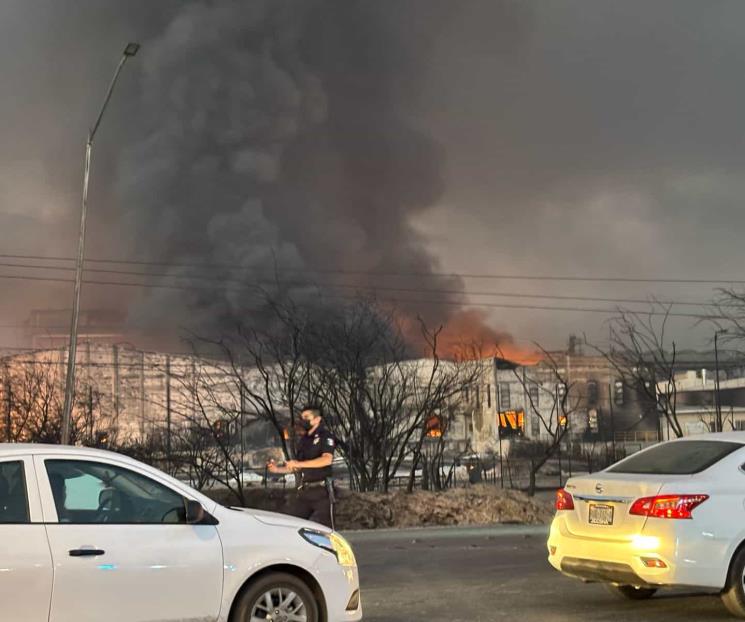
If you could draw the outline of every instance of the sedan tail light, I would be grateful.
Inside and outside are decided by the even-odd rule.
[[[691,519],[693,510],[710,497],[704,494],[694,494],[692,495],[665,495],[641,498],[635,501],[629,510],[629,514],[634,515],[670,519]]]
[[[574,510],[574,504],[572,495],[563,488],[556,491],[556,495],[555,508],[557,511],[568,510]]]

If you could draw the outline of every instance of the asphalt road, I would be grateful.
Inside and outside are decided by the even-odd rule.
[[[347,534],[353,544],[360,569],[365,620],[369,622],[394,622],[411,621],[434,622],[488,622],[499,621],[538,622],[616,622],[620,620],[660,622],[700,622],[732,620],[715,594],[663,591],[649,601],[633,602],[619,600],[597,584],[588,585],[560,576],[546,562],[545,535],[534,528],[503,528],[489,529],[450,529],[357,533]]]

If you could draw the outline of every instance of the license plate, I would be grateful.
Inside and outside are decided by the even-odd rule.
[[[589,523],[597,525],[613,525],[614,510],[613,506],[602,504],[590,504],[589,509]]]

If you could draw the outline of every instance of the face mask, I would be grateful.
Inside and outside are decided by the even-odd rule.
[[[306,431],[310,431],[313,425],[311,421],[307,419],[303,419],[302,422],[302,424]]]

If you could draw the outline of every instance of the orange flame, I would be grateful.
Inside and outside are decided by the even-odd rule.
[[[487,323],[486,315],[482,311],[468,309],[457,312],[448,319],[438,337],[438,355],[443,358],[467,358],[471,359],[496,357],[505,358],[520,364],[534,364],[542,358],[538,351],[518,346],[508,332],[495,329]],[[414,322],[404,320],[404,331],[408,341],[416,348],[428,354],[426,345]]]
[[[425,425],[426,432],[426,436],[430,438],[438,438],[442,437],[443,433],[442,424],[441,418],[435,415],[428,419]]]

